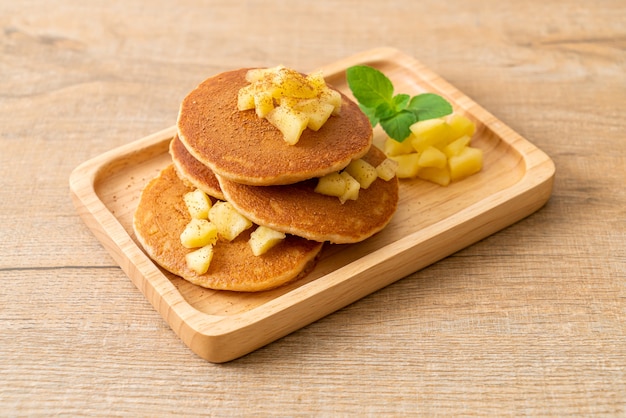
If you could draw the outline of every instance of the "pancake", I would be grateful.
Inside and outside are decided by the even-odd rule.
[[[206,165],[217,175],[239,183],[251,185],[278,185],[294,183],[342,169],[353,160],[366,154],[372,142],[373,132],[370,122],[356,104],[344,95],[340,115],[331,117],[318,131],[305,129],[296,145],[286,143],[281,132],[266,120],[257,116],[254,110],[238,111],[237,106],[238,90],[248,84],[244,77],[249,69],[240,69],[219,74],[204,81],[184,98],[181,104],[177,121],[178,134],[187,149],[197,160]]]
[[[293,236],[288,236],[280,243],[261,256],[254,256],[247,242],[253,227],[230,242],[219,240],[214,246],[214,256],[207,273],[199,275],[186,266],[185,255],[193,250],[186,249],[180,242],[180,235],[190,218],[183,200],[183,194],[194,189],[183,183],[177,175],[173,165],[169,165],[155,178],[151,180],[143,190],[133,221],[133,227],[138,240],[148,255],[163,268],[199,286],[214,289],[250,292],[266,290],[277,287],[303,276],[311,270],[322,247],[322,244]]]
[[[220,200],[225,200],[218,181],[213,172],[206,166],[194,158],[187,150],[182,142],[175,136],[170,143],[169,151],[174,165],[179,176],[183,181],[205,192],[210,196]]]
[[[252,186],[239,184],[217,175],[222,190],[228,200],[246,217],[256,223],[286,233],[297,235],[315,241],[337,243],[352,243],[362,241],[384,228],[392,218],[398,203],[398,181],[396,176],[388,182],[379,178],[372,183],[368,189],[360,189],[358,200],[349,200],[342,204],[337,197],[323,195],[313,191],[317,184],[317,178],[290,185],[276,186]],[[383,152],[373,145],[369,152],[363,159],[376,166],[386,158]]]

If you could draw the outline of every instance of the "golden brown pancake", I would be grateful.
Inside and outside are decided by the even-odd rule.
[[[337,197],[323,195],[313,191],[317,184],[317,178],[290,185],[276,186],[252,186],[239,184],[217,175],[222,190],[228,200],[247,218],[260,225],[264,225],[279,231],[300,236],[314,241],[337,243],[351,243],[364,240],[385,227],[391,219],[397,207],[398,199],[398,181],[396,177],[388,181],[378,179],[367,189],[361,189],[357,200],[349,200],[342,204]],[[373,145],[368,153],[363,159],[376,166],[386,158],[383,152]]]
[[[220,200],[225,200],[218,181],[213,172],[206,166],[194,158],[187,150],[182,142],[175,136],[170,143],[169,151],[176,170],[180,178],[184,181],[208,194],[209,196],[214,197]]]
[[[340,115],[331,117],[318,131],[305,129],[296,145],[289,145],[283,138],[282,133],[265,119],[257,117],[255,110],[238,111],[237,106],[238,89],[248,84],[244,78],[248,69],[240,69],[219,74],[204,81],[185,97],[180,107],[177,124],[180,139],[195,158],[210,168],[214,173],[230,180],[249,185],[268,185],[291,184],[342,169],[354,159],[359,158],[367,152],[372,142],[373,132],[370,122],[357,105],[344,95]]]
[[[190,218],[183,200],[183,194],[194,189],[185,185],[177,176],[174,166],[170,165],[148,184],[143,191],[134,217],[133,226],[137,239],[151,258],[166,270],[195,284],[213,289],[252,292],[274,288],[301,277],[312,268],[323,244],[292,236],[288,236],[280,243],[261,256],[254,256],[247,242],[253,227],[230,242],[219,240],[214,246],[214,255],[207,274],[199,275],[186,266],[185,255],[192,250],[186,249],[180,242],[180,235]]]

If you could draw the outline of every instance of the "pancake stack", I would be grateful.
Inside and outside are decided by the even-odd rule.
[[[170,143],[171,164],[145,186],[133,222],[136,237],[148,255],[163,268],[195,284],[212,289],[239,291],[259,291],[271,289],[300,278],[312,269],[324,244],[347,244],[362,241],[383,229],[391,219],[397,207],[398,197],[397,177],[386,180],[378,178],[366,188],[360,190],[356,200],[341,201],[337,197],[317,193],[316,188],[320,177],[343,170],[353,161],[361,159],[376,167],[386,159],[384,153],[372,145],[373,132],[370,122],[355,103],[340,92],[341,110],[333,113],[318,130],[304,129],[296,144],[287,143],[282,132],[251,109],[238,110],[238,92],[249,83],[246,76],[250,69],[240,69],[219,74],[204,81],[185,97],[180,107],[177,123],[177,134]],[[192,250],[180,245],[180,235],[191,218],[182,199],[185,194],[196,189],[202,190],[213,202],[226,201],[254,225],[231,241],[219,239],[215,244],[212,261],[206,273],[199,274],[187,266],[185,256]],[[285,238],[264,254],[254,255],[248,244],[251,233],[260,226],[284,234]]]

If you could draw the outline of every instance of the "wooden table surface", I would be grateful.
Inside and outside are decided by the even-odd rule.
[[[502,2],[493,0],[296,2],[78,1],[0,2],[0,287],[0,415],[213,416],[480,415],[618,416],[626,414],[626,138],[626,4],[623,0]],[[534,215],[242,358],[223,364],[211,364],[190,351],[132,283],[78,216],[69,196],[68,178],[81,162],[175,124],[179,103],[198,82],[217,72],[240,67],[282,64],[305,71],[378,46],[392,46],[416,58],[548,154],[557,166],[552,199]]]

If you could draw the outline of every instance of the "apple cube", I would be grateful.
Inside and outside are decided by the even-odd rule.
[[[456,155],[449,158],[448,162],[451,178],[453,181],[462,179],[478,172],[482,169],[483,153],[481,149],[471,147],[467,147],[458,155]]]
[[[453,156],[459,155],[469,144],[471,139],[469,136],[465,135],[466,136],[462,136],[446,145],[443,150],[447,157],[449,158]]]
[[[248,85],[243,87],[238,91],[237,106],[238,110],[242,111],[256,108],[255,107],[254,94],[254,85]]]
[[[358,181],[347,172],[343,170],[340,174],[343,179],[344,179],[346,187],[345,188],[345,192],[338,198],[342,204],[349,200],[357,200],[361,186]]]
[[[336,116],[340,114],[341,109],[343,101],[341,94],[337,91],[327,87],[327,88],[323,89],[319,96],[319,98],[322,102],[330,104],[334,107],[333,113],[332,114]]]
[[[401,142],[397,141],[392,138],[388,137],[387,138],[384,145],[384,151],[387,156],[394,156],[411,153],[415,151],[411,142],[412,136]]]
[[[273,80],[274,85],[278,88],[281,96],[286,96],[300,98],[304,99],[309,98],[313,98],[317,96],[319,92],[314,87],[306,78],[304,75],[294,70],[286,68],[281,68],[275,73]]]
[[[249,244],[253,254],[256,256],[260,256],[279,243],[287,236],[283,233],[264,226],[260,226],[250,234]]]
[[[196,248],[215,243],[217,239],[218,231],[215,224],[205,219],[191,219],[182,232],[180,236],[181,244],[186,248]]]
[[[228,241],[231,241],[236,238],[239,234],[252,226],[252,222],[242,215],[234,208],[230,202],[218,201],[212,207],[209,211],[209,220],[216,226],[218,235]]]
[[[377,173],[378,177],[385,181],[389,181],[396,176],[396,172],[398,168],[398,162],[389,158],[387,158],[380,163],[376,168]]]
[[[274,126],[281,131],[286,142],[291,145],[296,144],[299,140],[302,133],[307,126],[309,118],[306,114],[297,110],[283,106],[276,107],[266,115],[267,120]]]
[[[197,219],[207,219],[209,210],[212,205],[211,201],[206,193],[196,188],[195,190],[187,193],[182,197],[186,206],[191,217]]]
[[[456,113],[451,115],[447,118],[447,122],[450,128],[449,136],[452,141],[463,136],[468,136],[471,138],[474,134],[476,130],[476,126],[470,119],[463,115],[457,114]]]
[[[422,167],[428,167],[445,168],[447,164],[447,158],[445,154],[441,151],[433,146],[428,146],[424,151],[420,153],[418,161],[418,165]]]
[[[274,99],[270,91],[259,91],[261,92],[256,92],[253,96],[256,113],[258,117],[264,118],[268,113],[274,109]]]
[[[444,119],[438,118],[415,122],[410,128],[412,134],[411,143],[414,149],[418,152],[423,151],[430,146],[441,148],[448,142],[450,127]]]
[[[353,160],[345,169],[345,172],[349,173],[351,176],[359,182],[361,188],[366,189],[378,178],[378,173],[375,167],[370,164],[366,161],[362,159]]]
[[[412,153],[394,156],[387,157],[397,162],[398,164],[396,171],[396,176],[399,178],[411,178],[416,176],[419,169],[418,160],[419,162],[419,153],[414,152]]]
[[[208,270],[213,257],[213,245],[207,245],[200,248],[187,254],[186,254],[185,258],[187,266],[198,274],[205,274]]]
[[[295,109],[305,114],[308,118],[307,127],[315,131],[319,130],[323,126],[334,111],[334,107],[332,104],[321,102],[316,99],[305,99],[294,105]]]
[[[451,179],[450,174],[447,168],[425,167],[419,169],[417,176],[422,179],[435,183],[441,186],[446,186],[450,183]]]
[[[346,189],[346,185],[345,178],[341,176],[338,172],[333,172],[320,177],[314,191],[318,193],[330,196],[340,197],[345,193]]]

